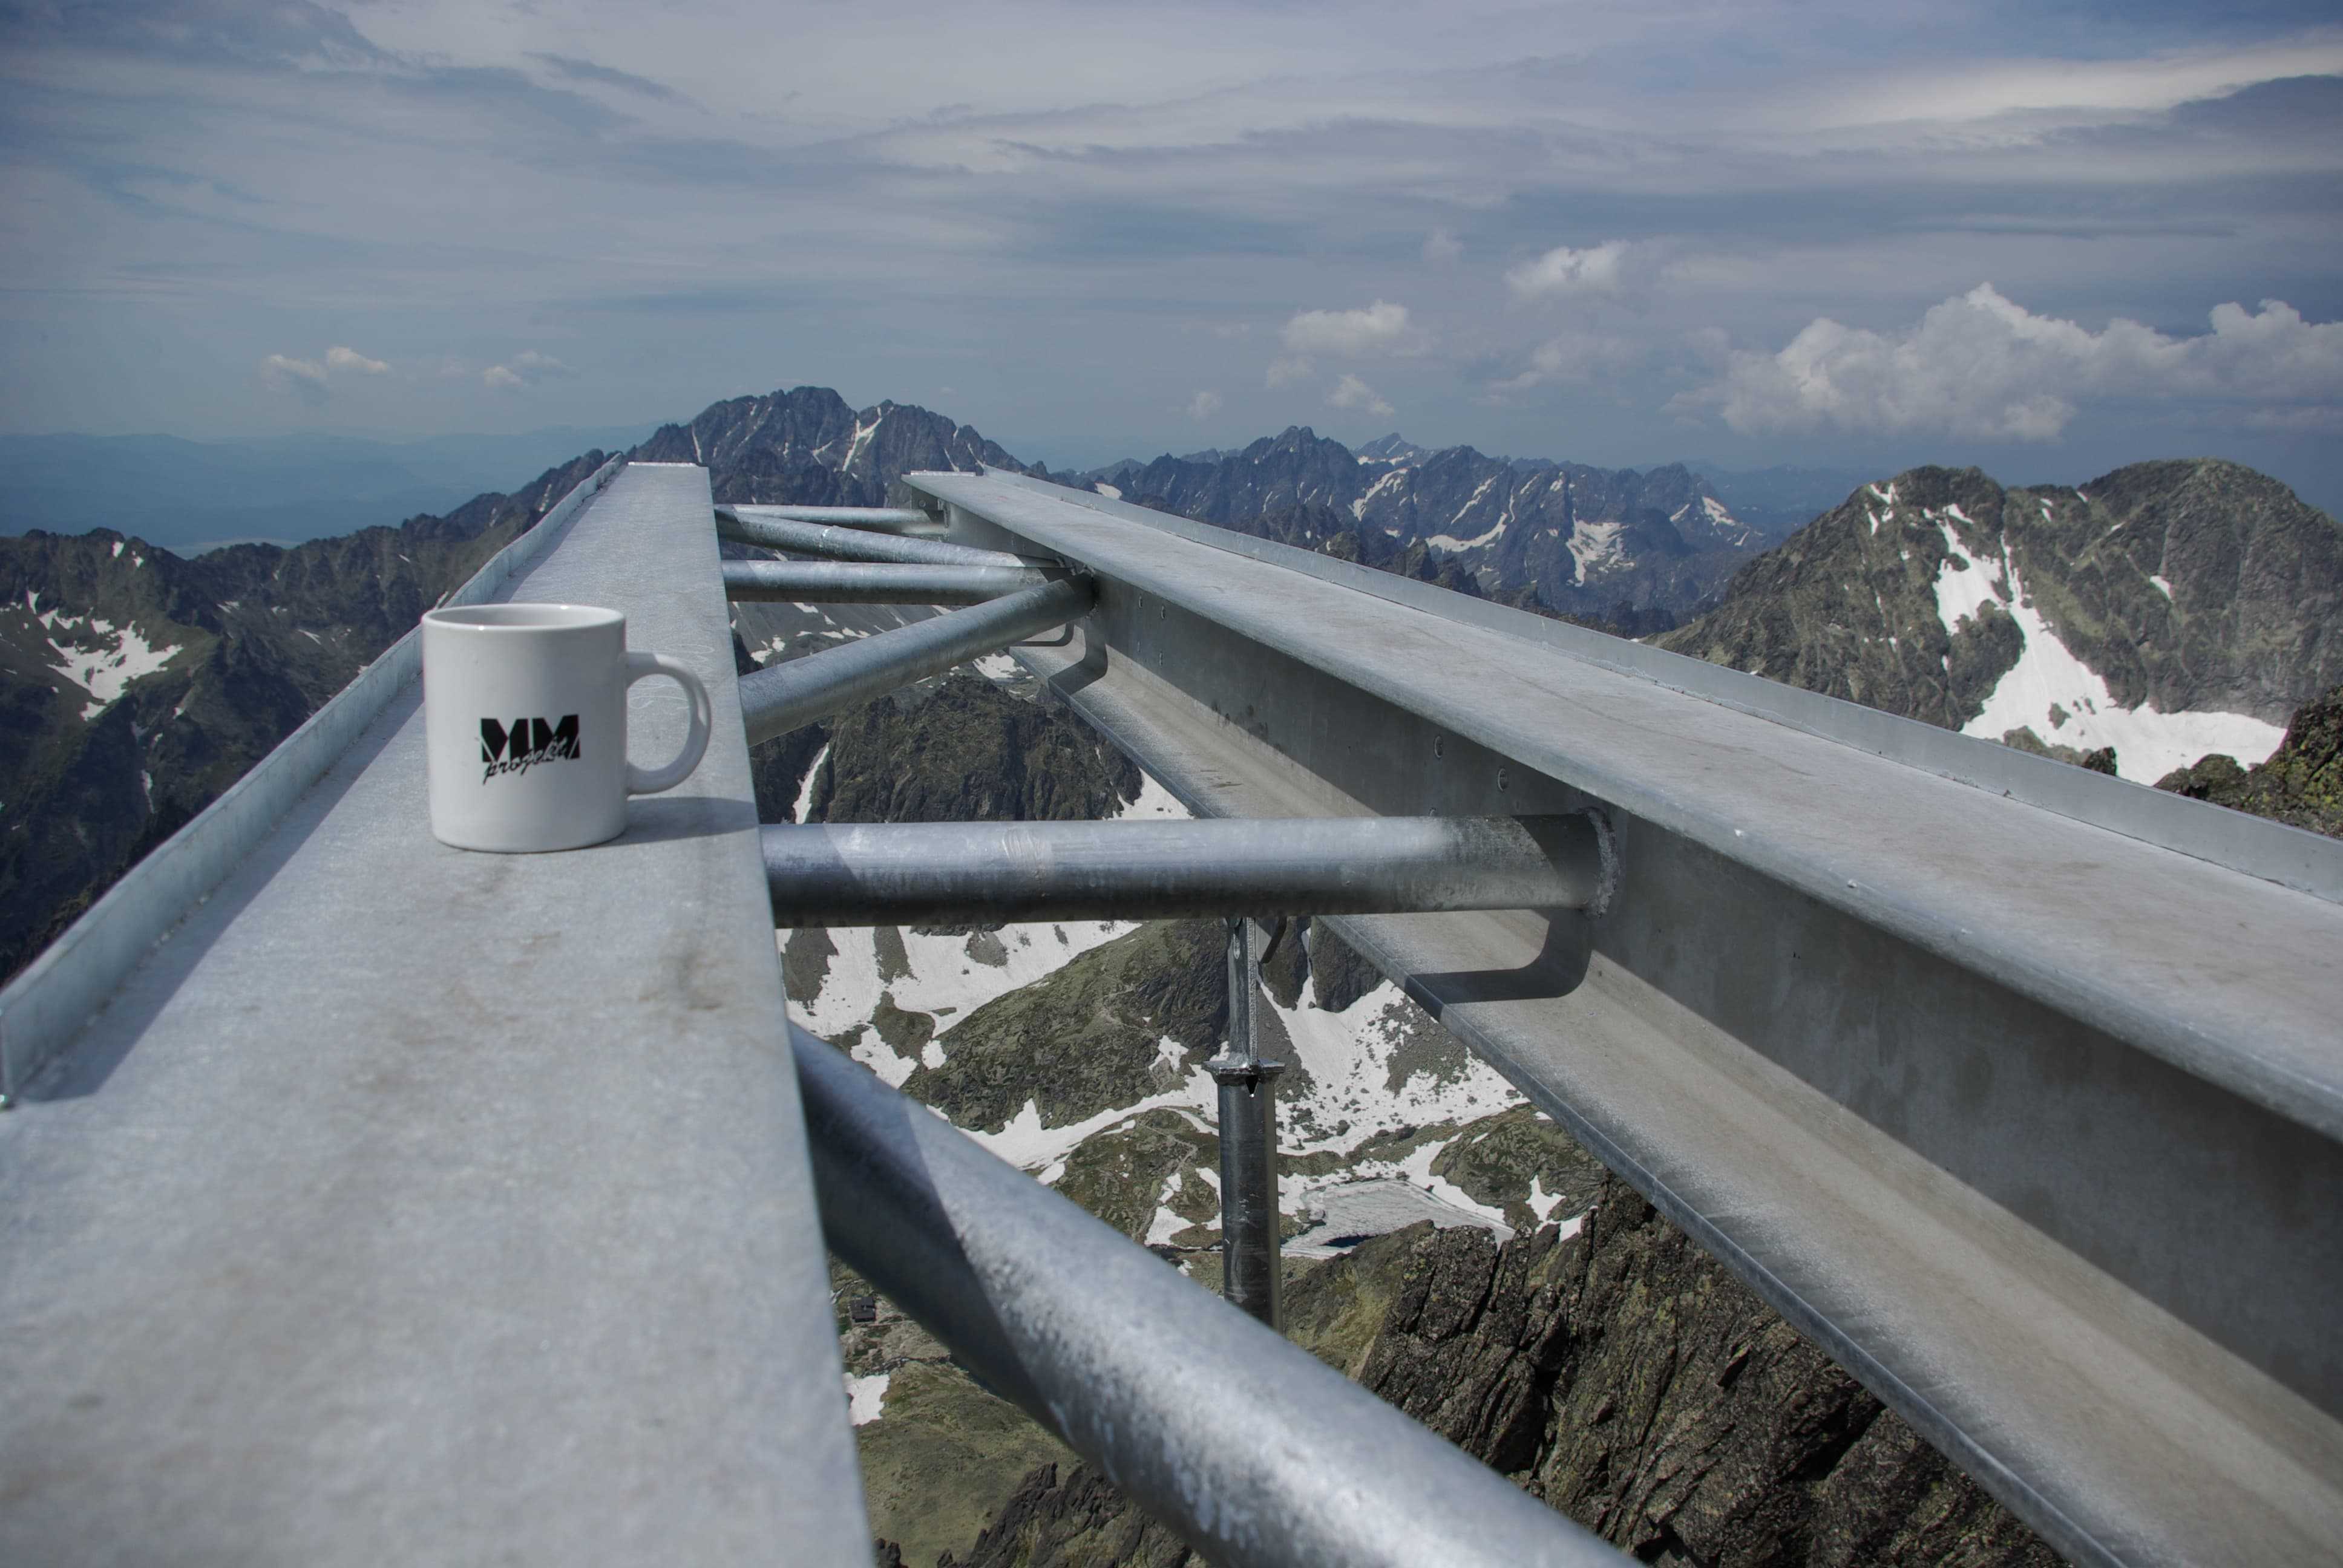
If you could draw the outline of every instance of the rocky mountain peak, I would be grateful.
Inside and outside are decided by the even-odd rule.
[[[711,405],[688,424],[664,426],[631,455],[643,460],[692,462],[709,467],[714,497],[719,502],[850,506],[883,506],[888,487],[907,472],[999,467],[1020,472],[1034,471],[977,431],[919,406],[885,401],[857,412],[831,388],[801,387],[761,396],[733,398]]]
[[[1929,722],[2077,760],[2112,746],[2121,775],[2147,783],[2213,752],[2256,763],[2271,754],[2292,712],[2343,678],[2343,529],[2272,479],[2230,462],[2191,460],[2134,465],[2078,487],[2005,487],[1976,468],[1919,467],[1866,486],[1735,577],[1715,610],[1661,639],[1664,647]]]

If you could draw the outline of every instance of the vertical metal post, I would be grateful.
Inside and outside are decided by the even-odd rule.
[[[1229,1040],[1226,1052],[1205,1064],[1218,1083],[1224,1297],[1282,1332],[1282,1241],[1275,1164],[1276,1139],[1274,1081],[1284,1063],[1261,1060],[1255,1029],[1253,959],[1249,920],[1239,918],[1228,920]]]

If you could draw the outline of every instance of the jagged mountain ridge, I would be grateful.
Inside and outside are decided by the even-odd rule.
[[[0,980],[14,973],[136,861],[216,798],[445,596],[599,466],[605,455],[591,451],[514,493],[482,496],[454,512],[283,548],[253,543],[188,558],[106,529],[72,537],[39,532],[0,539]]]
[[[719,502],[880,506],[890,485],[909,471],[996,467],[1047,477],[1217,525],[1318,547],[1345,532],[1379,542],[1349,544],[1345,556],[1383,568],[1413,551],[1412,575],[1455,584],[1468,578],[1493,598],[1642,629],[1675,625],[1774,537],[1735,518],[1708,480],[1679,463],[1644,471],[1491,457],[1463,446],[1432,452],[1392,434],[1355,451],[1300,426],[1235,450],[1212,449],[1062,475],[1021,461],[974,429],[921,407],[885,401],[857,412],[830,388],[805,387],[714,403],[689,423],[664,427],[632,455],[643,459],[704,464]],[[1263,518],[1308,517],[1308,528],[1263,528]]]
[[[1643,471],[1602,469],[1585,464],[1489,457],[1467,446],[1428,451],[1392,434],[1354,450],[1297,426],[1238,451],[1123,463],[1074,478],[1106,494],[1222,526],[1256,532],[1255,518],[1292,512],[1345,515],[1351,526],[1450,558],[1492,596],[1583,618],[1670,625],[1688,613],[1771,539],[1735,518],[1707,480],[1679,463]]]
[[[2079,487],[2004,487],[1979,471],[1922,467],[1867,487],[1735,574],[1714,610],[1656,640],[1662,647],[1935,724],[2075,759],[2111,746],[2121,775],[2147,783],[2214,752],[2257,763],[2271,754],[2294,712],[2343,678],[2343,529],[2275,480],[2230,462],[2203,459],[2137,463]]]
[[[802,387],[714,403],[687,424],[663,426],[629,456],[639,460],[694,463],[708,467],[718,503],[880,506],[888,486],[909,471],[973,470],[980,466],[1037,473],[975,430],[919,407],[885,401],[858,413],[832,388]]]

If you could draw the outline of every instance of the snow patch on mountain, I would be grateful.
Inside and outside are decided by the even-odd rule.
[[[1451,551],[1456,551],[1485,546],[1498,539],[1504,531],[1504,519],[1501,518],[1480,536],[1470,538],[1461,538],[1446,534],[1428,535],[1424,543]]]
[[[1942,532],[1947,555],[1935,587],[1939,618],[1948,634],[1957,634],[1963,621],[1974,621],[1987,603],[2001,605],[2006,586],[2003,564],[1998,558],[1975,557],[1962,545],[1950,523],[1933,514],[1929,518]]]
[[[1411,469],[1400,466],[1379,478],[1369,489],[1352,503],[1351,509],[1354,519],[1363,520],[1368,507],[1386,492],[1404,485]]]
[[[94,615],[75,617],[55,609],[39,610],[35,594],[27,590],[26,606],[51,638],[51,666],[91,695],[83,718],[92,718],[118,698],[131,681],[157,671],[184,648],[176,645],[156,646],[147,642],[134,625],[116,629],[110,621]]]
[[[883,1415],[885,1395],[890,1381],[891,1373],[881,1372],[864,1376],[846,1375],[844,1382],[850,1406],[850,1420],[857,1428],[877,1421]]]
[[[830,934],[837,950],[814,1000],[796,1007],[799,1025],[824,1037],[837,1036],[870,1020],[884,995],[901,1010],[959,1016],[1019,988],[1047,977],[1083,953],[1137,928],[1133,922],[1067,922],[1006,925],[996,933],[1007,960],[999,965],[981,962],[970,955],[968,937],[928,935],[904,929],[899,932],[909,964],[909,974],[881,979],[875,928],[834,928]]]
[[[1583,586],[1596,572],[1622,563],[1625,555],[1618,541],[1624,524],[1614,519],[1600,521],[1579,521],[1566,544],[1576,566],[1576,581]]]
[[[1139,1115],[1159,1108],[1187,1112],[1200,1130],[1210,1130],[1217,1114],[1218,1089],[1211,1074],[1200,1066],[1192,1070],[1181,1087],[1145,1097],[1128,1106],[1103,1111],[1080,1121],[1054,1127],[1044,1125],[1035,1101],[1029,1099],[1015,1117],[998,1131],[961,1129],[967,1135],[1009,1163],[1031,1171],[1062,1163],[1081,1144],[1098,1134],[1121,1128]]]
[[[1271,997],[1262,999],[1281,1021],[1311,1082],[1299,1095],[1280,1092],[1281,1111],[1289,1130],[1283,1142],[1298,1151],[1350,1147],[1374,1134],[1409,1126],[1462,1123],[1508,1109],[1520,1096],[1499,1072],[1459,1046],[1453,1048],[1459,1064],[1451,1072],[1422,1071],[1412,1074],[1394,1091],[1389,1084],[1391,1059],[1418,1028],[1438,1029],[1413,1009],[1398,987],[1386,980],[1338,1013],[1306,1004],[1288,1010]]]
[[[2159,712],[2149,703],[2127,709],[2117,703],[2103,678],[2066,648],[2026,596],[2022,578],[2014,564],[2007,569],[2011,598],[2006,608],[2024,636],[2024,649],[2016,664],[1998,681],[1979,715],[1963,727],[1963,733],[1995,739],[2023,727],[2046,741],[2087,751],[2114,746],[2120,778],[2150,784],[2175,769],[2188,767],[2210,753],[2226,753],[2247,767],[2266,760],[2284,739],[2284,729],[2248,715],[2215,711]]]

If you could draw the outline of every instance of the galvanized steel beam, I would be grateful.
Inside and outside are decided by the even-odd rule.
[[[216,887],[135,869],[108,902],[144,904],[166,934],[116,976],[0,1130],[0,1563],[867,1563],[870,1544],[760,869],[746,746],[719,727],[689,780],[630,806],[630,831],[595,849],[541,855],[471,854],[437,844],[427,829],[420,684],[394,648],[383,684],[353,689],[304,733],[337,738],[322,759],[284,746],[238,786],[292,804]],[[625,609],[632,643],[686,661],[722,703],[735,677],[702,469],[633,463],[579,495],[462,597],[577,600]],[[681,699],[646,689],[629,720],[638,758],[668,756],[683,729]],[[243,831],[251,819],[225,798],[172,843]]]
[[[992,1155],[928,1109],[894,1092],[858,1063],[792,1026],[790,1034],[830,1247],[940,1339],[962,1364],[1093,1463],[1121,1491],[1224,1568],[1610,1567],[1626,1560],[1576,1525],[1243,1313],[1232,1311],[1144,1249]]]
[[[739,678],[740,702],[749,743],[753,745],[882,696],[899,687],[1062,625],[1088,612],[1093,599],[1090,587],[1081,580],[1055,581],[771,666]]]
[[[800,926],[1160,919],[1504,909],[1596,910],[1618,875],[1609,827],[1597,813],[1532,818],[1442,818],[768,825],[763,831],[764,856],[777,924]],[[832,656],[828,650],[765,673],[782,673]]]
[[[1101,602],[1071,646],[1018,656],[1201,815],[1248,817],[1555,812],[1600,802],[1619,829],[1622,883],[1606,919],[1509,912],[1332,917],[1328,923],[2073,1561],[2129,1564],[2318,1559],[2343,1536],[2343,1342],[2332,1332],[2343,1260],[2343,908],[2298,889],[2343,890],[2343,845],[2066,768],[2046,784],[2035,759],[1311,555],[1014,476],[914,475],[909,485],[950,504],[955,538],[1060,556],[1094,574]]]
[[[741,515],[732,508],[715,508],[714,515],[718,537],[733,542],[792,553],[852,561],[922,565],[1018,568],[1034,564],[1021,557],[936,539],[884,535],[851,528]]]
[[[725,561],[721,567],[726,597],[734,602],[856,603],[963,605],[981,603],[1062,578],[1066,573],[1034,568],[947,567],[820,561]]]

